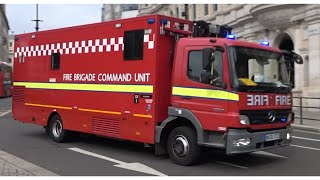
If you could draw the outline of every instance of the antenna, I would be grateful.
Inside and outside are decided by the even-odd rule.
[[[35,29],[38,33],[39,29],[39,22],[43,22],[43,20],[39,20],[38,15],[38,4],[36,4],[36,19],[35,20],[31,20],[31,21],[35,21],[36,22],[36,26]]]

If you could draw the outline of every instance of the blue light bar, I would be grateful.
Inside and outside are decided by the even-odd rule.
[[[229,34],[225,37],[228,39],[230,39],[235,40],[236,38],[237,37],[233,34]]]
[[[164,19],[161,19],[161,24],[167,25],[168,21]]]
[[[283,122],[286,122],[286,118],[281,118],[282,123]]]
[[[268,41],[264,40],[259,43],[264,46],[269,46],[270,43]]]
[[[155,20],[154,18],[150,18],[149,20],[148,18],[148,24],[154,24]]]

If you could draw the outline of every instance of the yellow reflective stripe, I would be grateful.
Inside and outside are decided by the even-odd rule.
[[[79,111],[93,112],[100,113],[110,114],[121,115],[121,112],[109,111],[98,110],[90,109],[78,108]]]
[[[133,114],[133,116],[138,117],[148,118],[152,118],[152,116],[151,115],[137,114]]]
[[[28,106],[43,107],[52,108],[63,109],[72,110],[72,107],[58,106],[50,105],[40,104],[26,103],[24,104]]]
[[[228,100],[239,101],[239,95],[235,93],[225,91],[221,90],[215,90],[205,89],[193,88],[177,87],[173,87],[172,95],[187,96],[197,97],[206,98],[210,98],[217,99]]]
[[[92,91],[96,91],[115,92],[122,92],[143,93],[153,93],[153,85],[129,85],[109,84],[86,84],[66,83],[47,83],[27,82],[13,82],[14,86],[25,86],[26,88],[43,89],[47,89],[68,90],[73,90]]]

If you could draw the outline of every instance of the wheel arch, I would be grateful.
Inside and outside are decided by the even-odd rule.
[[[186,126],[191,127],[196,131],[198,144],[202,142],[203,142],[203,128],[201,124],[194,114],[189,110],[180,108],[169,107],[168,113],[169,117],[165,120],[158,126],[156,128],[156,133],[155,142],[158,143],[162,144],[167,138],[169,133],[175,128],[179,126]]]

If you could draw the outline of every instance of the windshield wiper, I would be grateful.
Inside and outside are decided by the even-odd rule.
[[[262,89],[257,89],[260,88],[262,87],[257,85],[258,86],[252,86],[240,85],[239,87],[247,92],[262,92],[266,91]]]
[[[274,91],[275,92],[289,92],[290,90],[290,85],[286,84],[281,84],[283,83],[279,84],[275,84],[277,85]]]

